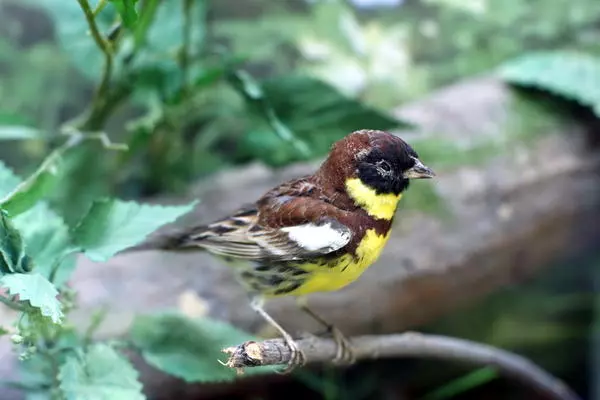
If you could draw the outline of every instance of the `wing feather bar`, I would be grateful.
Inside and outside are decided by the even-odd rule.
[[[281,228],[280,230],[287,233],[290,240],[303,250],[309,253],[317,253],[324,254],[336,251],[343,247],[350,242],[352,235],[350,229],[344,225],[334,220],[329,220],[321,224],[308,223],[294,226]]]

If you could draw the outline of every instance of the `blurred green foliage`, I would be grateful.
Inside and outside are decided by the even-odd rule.
[[[38,127],[41,139],[7,143],[0,155],[18,170],[29,174],[29,168],[52,150],[65,126],[86,130],[107,130],[111,139],[125,143],[130,151],[107,154],[98,151],[97,144],[89,143],[66,156],[53,203],[70,223],[87,208],[94,196],[116,194],[130,198],[184,190],[188,183],[227,166],[259,160],[275,166],[324,155],[332,142],[352,130],[365,127],[383,129],[407,126],[389,115],[391,108],[452,80],[484,71],[528,49],[572,48],[598,53],[597,37],[600,8],[591,0],[522,3],[517,1],[433,1],[407,2],[393,9],[358,9],[343,1],[318,1],[313,3],[252,1],[238,7],[236,2],[173,1],[171,6],[155,1],[98,1],[93,10],[99,33],[106,36],[111,56],[110,71],[106,71],[105,55],[94,39],[76,1],[49,0],[21,2],[2,0],[5,35],[0,43],[0,61],[8,68],[0,77],[0,92],[12,94],[0,97],[0,123],[16,129],[3,131],[15,139],[23,125]],[[46,18],[55,31],[22,47],[28,29],[11,18],[20,7],[39,23]],[[75,120],[95,83],[102,95],[80,118]],[[426,138],[424,152],[433,145]]]
[[[23,386],[41,399],[59,395],[74,399],[101,387],[110,398],[142,398],[137,373],[118,351],[123,342],[91,344],[90,336],[102,317],[94,317],[87,335],[77,334],[64,320],[74,305],[74,293],[66,284],[75,266],[75,254],[102,261],[188,210],[190,206],[163,208],[111,199],[106,196],[135,198],[184,190],[190,182],[220,169],[258,160],[274,167],[324,155],[333,141],[358,128],[389,129],[411,126],[393,116],[393,108],[459,78],[481,73],[524,53],[528,56],[509,63],[500,75],[512,82],[539,87],[597,107],[597,58],[600,54],[600,6],[596,0],[434,0],[406,1],[392,9],[357,9],[350,1],[186,0],[0,0],[0,158],[27,178],[22,179],[0,162],[0,257],[0,283],[11,292],[6,303],[22,313],[14,340],[23,359]],[[192,321],[171,314],[138,318],[129,343],[157,368],[191,381],[234,379],[228,370],[209,367],[221,345],[235,343],[251,336],[210,320]],[[490,155],[527,141],[564,116],[551,105],[516,96],[503,137],[466,143],[442,140],[438,132],[427,132],[411,141],[423,156],[445,169],[480,162]],[[446,211],[432,186],[416,184],[402,206],[437,213]],[[490,377],[481,375],[461,380],[430,394],[433,399],[464,391]],[[540,336],[565,336],[559,326],[530,329],[533,342]],[[512,322],[503,332],[496,321],[494,333],[526,339]],[[324,392],[342,393],[330,384],[314,383]],[[380,385],[372,373],[373,383],[356,382],[370,390]],[[571,57],[573,49],[587,55]],[[544,50],[543,56],[529,53]]]
[[[29,177],[21,179],[0,161],[0,286],[4,292],[0,301],[19,313],[12,329],[1,329],[0,336],[12,332],[11,340],[20,359],[21,380],[14,384],[26,391],[28,397],[40,399],[73,399],[92,398],[115,399],[145,399],[137,371],[119,350],[127,345],[140,351],[157,367],[173,374],[190,364],[194,366],[214,363],[215,367],[209,366],[186,378],[193,381],[234,379],[233,371],[217,364],[213,357],[221,345],[251,338],[249,334],[207,318],[191,321],[182,316],[173,315],[167,320],[156,317],[137,322],[132,344],[123,339],[112,342],[92,342],[92,336],[105,314],[92,317],[89,328],[83,333],[75,331],[68,320],[69,314],[76,305],[76,293],[66,284],[74,270],[76,256],[83,255],[94,261],[106,261],[117,253],[138,243],[159,227],[173,221],[193,208],[194,204],[175,206],[161,206],[104,198],[95,200],[87,213],[80,215],[76,224],[69,229],[60,215],[48,206],[47,200],[58,186],[54,184],[63,158],[90,140],[104,142],[104,153],[115,149],[104,135],[71,133],[63,146],[51,153]],[[157,335],[169,320],[187,340],[169,338],[170,331],[161,336]],[[221,367],[219,375],[213,371]],[[191,347],[198,352],[190,353]]]
[[[173,0],[165,2],[150,0],[137,2],[101,1],[87,10],[87,21],[77,1],[44,0],[38,3],[52,20],[61,54],[62,73],[76,74],[96,85],[90,106],[75,118],[55,121],[45,134],[48,141],[37,146],[37,153],[29,154],[34,161],[52,148],[62,133],[71,131],[100,132],[110,129],[109,136],[127,145],[128,151],[113,153],[99,152],[96,144],[80,146],[65,157],[60,180],[61,189],[55,191],[54,206],[62,209],[68,222],[85,210],[92,198],[100,195],[115,194],[133,198],[160,193],[181,191],[193,180],[226,166],[258,159],[274,166],[325,154],[331,143],[358,127],[386,129],[402,126],[402,122],[341,94],[331,86],[310,77],[283,74],[265,81],[257,80],[240,68],[248,57],[228,50],[208,39],[210,31],[207,16],[208,2]],[[10,112],[11,118],[29,122],[39,128],[37,117],[28,113],[26,107],[19,107],[17,112]],[[80,105],[86,97],[80,93],[73,94],[80,97],[70,110],[72,115],[82,111]],[[44,79],[55,82],[54,69],[50,69]],[[31,90],[40,90],[41,84],[34,82]],[[11,125],[13,138],[20,127]],[[57,102],[67,96],[62,92],[56,96]]]
[[[575,49],[600,55],[599,27],[600,5],[594,0],[533,0],[525,2],[518,0],[436,0],[404,1],[399,7],[389,8],[355,9],[346,1],[316,1],[290,12],[290,7],[277,6],[267,1],[253,1],[245,7],[259,15],[258,21],[239,19],[240,11],[230,11],[234,1],[224,0],[220,6],[222,22],[215,27],[216,34],[230,40],[236,52],[253,49],[253,59],[268,63],[277,72],[293,69],[324,79],[345,93],[353,95],[372,105],[389,108],[419,97],[435,88],[463,77],[478,74],[489,70],[506,60],[531,50]]]
[[[190,181],[231,165],[259,160],[275,166],[325,154],[331,142],[352,130],[363,127],[387,129],[404,125],[387,114],[391,108],[458,78],[482,72],[530,49],[570,48],[598,53],[597,25],[600,9],[593,0],[543,2],[475,0],[466,1],[432,0],[405,2],[393,9],[357,9],[345,1],[279,2],[253,0],[242,5],[228,0],[217,3],[174,1],[171,6],[163,6],[157,1],[100,1],[93,5],[100,34],[111,35],[112,63],[106,100],[84,115],[87,120],[72,120],[89,96],[89,85],[101,81],[105,56],[92,38],[76,1],[49,0],[21,2],[3,0],[5,34],[0,43],[0,62],[6,63],[7,71],[0,76],[0,90],[12,95],[0,97],[0,123],[34,125],[50,141],[30,140],[8,146],[1,156],[18,169],[29,173],[26,159],[37,161],[54,147],[56,135],[66,121],[93,130],[109,130],[109,136],[128,145],[130,151],[101,156],[94,145],[83,146],[65,160],[63,186],[53,204],[59,207],[68,198],[75,216],[85,209],[94,195],[114,193],[130,198],[183,190]],[[20,44],[28,29],[11,18],[17,8],[28,12],[44,10],[54,28],[55,40],[49,34],[23,48]],[[240,82],[241,66],[247,66],[257,81],[244,71],[254,88]],[[46,17],[38,12],[31,17],[40,22]],[[125,22],[118,30],[115,25],[120,18]],[[37,94],[44,92],[43,102]]]
[[[564,52],[556,51],[554,52],[539,52],[531,53],[508,62],[501,67],[499,72],[501,77],[508,82],[521,86],[541,89],[591,108],[596,115],[600,117],[600,57],[595,57],[586,53]]]

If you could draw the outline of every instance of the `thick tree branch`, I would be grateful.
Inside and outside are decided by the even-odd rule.
[[[484,366],[491,366],[497,368],[499,372],[520,382],[553,399],[568,400],[575,400],[580,398],[564,384],[525,358],[500,349],[462,339],[408,332],[401,334],[381,336],[362,336],[351,339],[354,354],[357,360],[398,357],[416,357],[452,360]],[[291,357],[290,349],[281,338],[259,342],[251,341],[222,350],[230,356],[226,365],[241,372],[244,367],[288,364]],[[336,345],[333,340],[311,337],[297,342],[305,357],[306,363],[330,362],[336,357]]]

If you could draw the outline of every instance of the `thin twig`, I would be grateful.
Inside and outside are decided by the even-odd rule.
[[[93,38],[97,46],[103,53],[105,57],[105,69],[103,74],[103,78],[110,77],[112,69],[112,62],[113,52],[110,43],[103,38],[96,23],[94,13],[87,0],[77,0],[84,13]],[[104,78],[102,82],[108,85]]]
[[[94,17],[98,16],[108,3],[108,0],[100,0],[97,5],[93,11],[93,15]]]
[[[112,44],[107,40],[105,40],[100,32],[96,22],[94,12],[90,6],[88,0],[77,0],[84,13],[93,38],[96,44],[103,54],[105,60],[100,83],[93,98],[90,111],[86,119],[81,125],[81,129],[86,130],[97,130],[100,128],[98,119],[100,115],[104,114],[103,110],[107,107],[108,95],[113,68],[113,51]]]
[[[189,84],[189,75],[190,51],[192,31],[192,26],[193,22],[191,14],[193,5],[192,0],[184,0],[183,13],[183,41],[180,52],[180,66],[182,74],[182,91],[184,96],[188,94]]]
[[[452,360],[482,366],[491,366],[497,368],[499,372],[529,386],[552,399],[563,400],[579,400],[578,396],[562,382],[523,357],[494,347],[465,340],[441,336],[408,332],[401,334],[381,336],[363,336],[350,339],[355,359],[370,359],[400,357],[416,357]],[[246,367],[273,365],[286,365],[291,359],[290,349],[282,339],[274,339],[261,342],[250,341],[237,346],[222,350],[230,356],[226,365],[241,372]],[[306,363],[332,362],[336,356],[336,345],[333,340],[314,337],[297,341],[299,348],[303,352]]]

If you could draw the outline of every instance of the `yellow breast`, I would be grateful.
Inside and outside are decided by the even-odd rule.
[[[301,268],[311,271],[310,276],[299,288],[294,291],[286,294],[293,295],[304,295],[315,292],[326,291],[335,291],[351,283],[360,277],[365,270],[378,259],[390,235],[390,231],[384,235],[378,235],[373,229],[369,229],[366,233],[356,249],[356,258],[349,254],[342,256],[332,265],[303,264]]]

